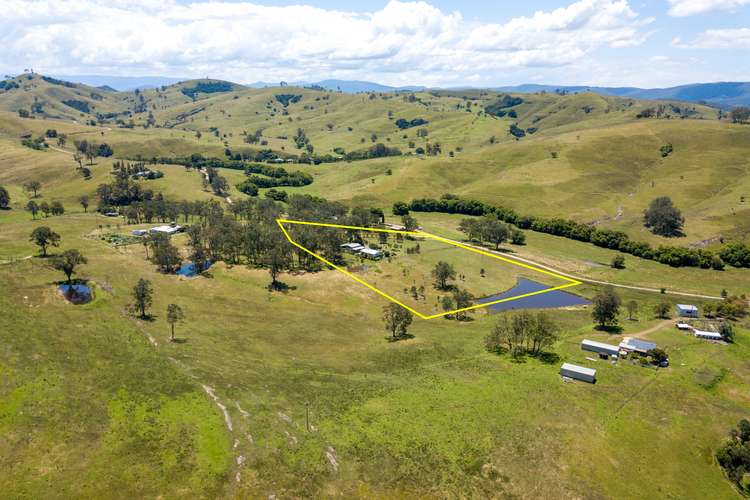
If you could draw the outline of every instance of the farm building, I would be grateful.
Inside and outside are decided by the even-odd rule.
[[[361,251],[365,247],[359,243],[355,243],[351,242],[352,243],[347,243],[343,244],[339,247],[343,249],[343,250],[348,251],[354,253]]]
[[[140,237],[144,236],[149,233],[148,232],[147,230],[137,229],[136,230],[132,230],[131,233],[134,236]]]
[[[657,344],[629,337],[625,337],[619,345],[620,348],[626,351],[631,352],[637,352],[641,354],[645,354],[649,351],[656,348]]]
[[[712,332],[699,330],[695,329],[694,332],[694,337],[710,340],[721,340],[723,339],[722,335],[716,332]]]
[[[596,370],[568,363],[564,363],[560,369],[560,374],[561,376],[592,383],[596,383]]]
[[[170,235],[175,234],[182,231],[183,229],[180,225],[171,224],[167,225],[158,226],[154,227],[149,230],[150,233],[160,233]]]
[[[677,328],[681,330],[692,330],[692,326],[689,324],[682,322],[678,322],[676,325]]]
[[[683,317],[698,318],[698,310],[697,306],[684,304],[676,304],[676,312],[678,316]]]
[[[605,355],[610,356],[616,356],[619,354],[620,348],[617,346],[595,341],[584,339],[581,343],[582,350],[594,352]]]
[[[369,248],[363,248],[359,250],[359,251],[362,256],[366,258],[374,260],[378,260],[382,258],[383,255],[381,251]]]

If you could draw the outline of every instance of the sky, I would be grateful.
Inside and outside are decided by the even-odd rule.
[[[544,0],[540,1],[400,0],[224,0],[3,0],[0,12],[0,72],[15,75],[29,68],[42,74],[67,75],[159,76],[183,78],[213,77],[241,83],[266,82],[312,82],[327,79],[366,80],[390,85],[461,86],[485,87],[529,83],[579,85],[661,87],[700,82],[725,81],[750,81],[750,0]]]

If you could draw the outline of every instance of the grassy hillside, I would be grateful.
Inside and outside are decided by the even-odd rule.
[[[297,151],[290,134],[303,127],[317,151],[370,147],[372,139],[408,150],[408,140],[442,142],[442,154],[284,167],[313,174],[310,186],[282,189],[384,209],[389,216],[392,202],[448,192],[508,206],[523,213],[568,217],[626,231],[635,238],[655,243],[715,245],[717,235],[746,240],[748,216],[741,198],[748,190],[749,128],[713,120],[707,107],[694,119],[639,119],[634,116],[651,103],[583,95],[536,95],[516,106],[518,118],[494,118],[477,111],[500,97],[477,91],[469,113],[463,95],[417,93],[412,103],[408,95],[350,95],[286,88],[186,93],[200,82],[187,82],[142,94],[158,126],[121,128],[110,122],[92,126],[72,116],[23,118],[7,102],[17,88],[0,97],[0,182],[11,193],[11,207],[0,215],[0,438],[0,488],[11,497],[344,497],[737,498],[713,457],[729,429],[750,412],[750,322],[738,321],[735,344],[712,344],[681,333],[651,312],[658,301],[683,302],[683,298],[618,288],[623,301],[636,300],[640,308],[633,321],[620,314],[621,331],[610,334],[593,329],[588,306],[552,311],[561,333],[551,358],[515,360],[485,351],[483,341],[497,321],[485,309],[472,314],[470,321],[414,319],[408,340],[389,342],[380,317],[386,301],[337,271],[283,273],[287,292],[270,292],[268,270],[216,262],[205,275],[190,279],[158,273],[140,244],[113,246],[101,238],[109,234],[125,235],[136,226],[93,212],[97,185],[111,181],[112,162],[123,156],[224,155],[224,148],[266,147],[245,142],[242,133],[262,129],[269,148]],[[504,245],[506,251],[586,278],[712,295],[748,292],[748,269],[717,271],[670,267],[628,256],[624,271],[608,267],[615,251],[528,231],[526,246]],[[487,277],[476,276],[483,263],[424,246],[425,254],[402,256],[366,271],[398,290],[424,281],[436,256],[450,258],[478,295],[504,291],[517,276],[488,269]],[[70,306],[55,290],[63,275],[40,257],[28,234],[46,224],[63,238],[53,253],[76,247],[89,258],[77,275],[94,287],[95,301],[85,306]],[[589,360],[578,344],[584,337],[617,344],[626,335],[640,335],[666,349],[672,365],[664,369]],[[670,195],[686,215],[686,237],[675,241],[654,237],[640,226],[641,210],[658,195]],[[166,176],[139,184],[175,200],[225,200],[202,188],[201,173],[176,165],[156,165]],[[72,156],[74,139],[112,145],[114,157],[94,159],[89,180],[83,179]],[[66,215],[33,219],[23,208],[30,198],[21,186],[32,179],[42,183],[39,201],[62,201]],[[130,310],[132,287],[140,277],[153,282],[152,320],[139,320]],[[459,240],[458,215],[414,214],[428,232]],[[557,372],[563,360],[597,368],[598,384],[563,383]],[[68,136],[67,144],[36,151],[21,144],[21,134],[43,135],[51,127]],[[178,342],[170,342],[166,308],[179,303],[187,317],[177,328]],[[394,120],[426,118],[429,137],[416,138],[416,127],[398,131]],[[223,169],[233,201],[245,198],[233,186],[246,178],[242,171]],[[132,109],[134,94],[111,94],[112,109]],[[523,128],[540,128],[517,141],[506,133],[515,120]],[[574,291],[590,299],[600,288],[585,284]],[[77,202],[81,194],[93,198],[87,214]],[[186,258],[187,234],[173,239]],[[285,107],[276,94],[302,95]],[[201,106],[180,125],[162,126]],[[664,159],[658,150],[667,142],[675,149]],[[138,124],[148,119],[148,111],[132,115]],[[54,84],[41,80],[29,93]]]

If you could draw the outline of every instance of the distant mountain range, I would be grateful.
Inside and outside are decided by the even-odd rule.
[[[727,108],[750,105],[750,82],[719,82],[713,83],[690,84],[667,88],[644,89],[633,87],[602,87],[580,86],[562,86],[527,84],[516,86],[497,87],[491,90],[514,93],[533,93],[542,91],[553,92],[559,91],[572,92],[579,92],[590,91],[600,94],[638,99],[657,100],[675,100],[708,104],[716,107]]]
[[[525,84],[514,86],[493,87],[489,90],[512,93],[559,92],[582,92],[589,91],[604,95],[624,97],[636,99],[663,100],[675,100],[708,104],[716,107],[725,108],[750,105],[750,82],[719,82],[709,83],[689,84],[675,87],[646,89],[634,87],[610,87]],[[157,76],[137,77],[125,77],[94,75],[54,75],[58,78],[102,88],[123,91],[151,88],[178,83],[190,78],[174,78]],[[329,90],[347,93],[368,92],[421,91],[428,89],[423,86],[389,86],[367,81],[341,80],[330,79],[317,82],[290,82],[289,85],[300,86],[316,86]],[[261,81],[244,85],[251,88],[259,88],[280,86],[280,82],[266,82]]]

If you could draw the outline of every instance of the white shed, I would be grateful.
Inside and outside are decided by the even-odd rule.
[[[568,363],[564,363],[560,369],[560,374],[561,376],[592,383],[596,383],[596,370]]]
[[[619,354],[620,348],[617,346],[595,341],[586,339],[584,339],[581,343],[582,350],[594,352],[611,356],[615,356]]]
[[[701,338],[709,340],[722,340],[723,338],[721,334],[715,332],[703,331],[695,329],[694,332],[694,337]]]
[[[370,259],[375,260],[381,259],[383,255],[381,251],[379,250],[368,248],[363,248],[358,251],[363,255],[363,256]]]
[[[683,317],[698,318],[698,310],[697,306],[693,305],[683,304],[676,304],[676,311],[678,316]]]

